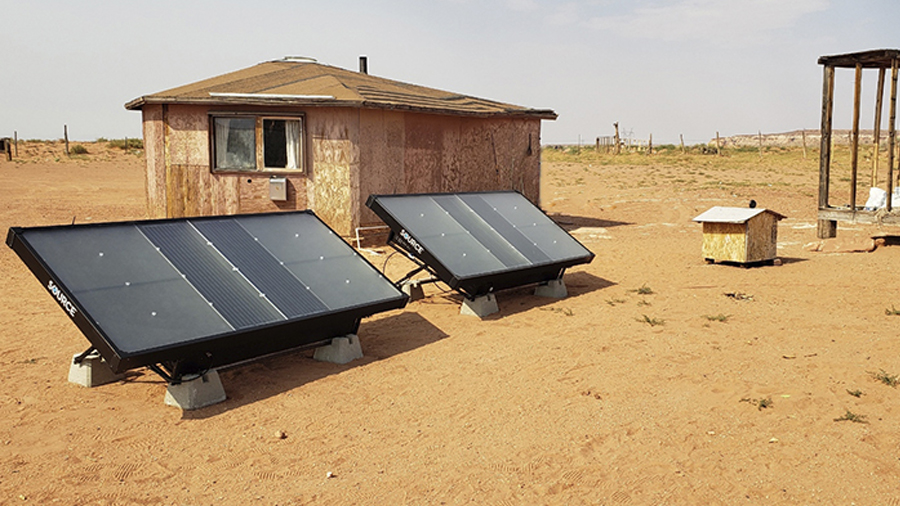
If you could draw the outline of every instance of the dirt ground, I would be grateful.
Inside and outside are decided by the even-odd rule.
[[[500,313],[482,320],[459,315],[459,298],[430,287],[426,299],[363,321],[359,332],[365,358],[343,366],[312,361],[310,351],[295,352],[222,371],[227,402],[188,413],[162,404],[166,384],[149,370],[138,370],[124,381],[87,390],[67,382],[69,361],[89,344],[12,251],[0,247],[0,504],[282,504],[688,504],[900,504],[900,391],[882,382],[900,373],[900,317],[887,313],[900,303],[900,247],[879,247],[872,252],[850,253],[878,228],[839,224],[838,239],[820,245],[815,238],[816,161],[760,164],[759,169],[724,169],[725,158],[672,156],[650,163],[545,161],[543,207],[597,255],[592,264],[567,271],[568,299],[538,299],[529,287],[499,293]],[[89,154],[69,160],[51,144],[17,161],[0,160],[0,227],[129,220],[145,217],[142,158],[88,143]],[[789,217],[779,226],[779,254],[785,264],[750,268],[705,263],[700,253],[701,227],[690,219],[714,205],[745,205],[750,198]],[[395,257],[388,262],[388,275],[396,280],[408,267]],[[379,268],[387,254],[366,253]]]

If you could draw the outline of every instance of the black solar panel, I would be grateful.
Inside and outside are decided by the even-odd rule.
[[[366,204],[392,229],[391,241],[418,258],[452,288],[472,297],[507,288],[557,279],[567,267],[592,261],[594,255],[555,223],[522,195],[516,192],[485,192],[477,193],[402,195],[371,195]]]
[[[116,372],[164,362],[182,371],[218,366],[355,332],[362,317],[406,305],[406,296],[311,212],[301,212],[53,227],[10,228],[7,241]]]

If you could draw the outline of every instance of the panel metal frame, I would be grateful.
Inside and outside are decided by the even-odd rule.
[[[486,195],[502,193],[516,193],[533,205],[520,191],[482,191],[478,192],[399,194],[373,194],[368,197],[366,205],[389,226],[388,244],[418,261],[421,268],[431,273],[454,290],[471,299],[501,290],[561,279],[566,268],[591,262],[596,255],[576,239],[567,233],[575,242],[584,247],[588,255],[573,259],[508,269],[498,272],[465,276],[457,276],[431,253],[426,245],[405,229],[398,219],[379,203],[379,198],[400,197],[436,197],[456,195]],[[538,206],[533,206],[554,223]],[[411,275],[420,270],[416,269]]]
[[[333,338],[357,332],[362,318],[378,313],[404,307],[409,298],[385,277],[385,282],[396,288],[397,296],[374,304],[360,305],[305,317],[297,317],[248,329],[236,330],[135,352],[126,352],[119,349],[102,328],[94,324],[94,319],[72,298],[70,290],[40,257],[25,237],[29,231],[42,231],[58,229],[112,227],[186,221],[220,220],[224,218],[256,217],[270,215],[308,214],[314,217],[340,240],[340,236],[310,210],[301,211],[134,221],[37,227],[10,227],[5,242],[21,259],[37,279],[57,301],[66,314],[116,373],[150,365],[156,371],[160,365],[171,374],[169,382],[179,382],[182,376],[291,349],[304,347],[326,342]],[[362,255],[357,256],[383,278],[382,273]]]

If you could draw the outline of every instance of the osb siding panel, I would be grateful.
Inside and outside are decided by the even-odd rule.
[[[535,204],[540,205],[540,120],[464,118],[407,114],[405,123],[407,144],[404,159],[404,172],[408,193],[513,190],[521,192]]]
[[[453,122],[453,118],[449,118],[420,114],[406,114],[405,129],[405,153],[404,160],[406,193],[424,193],[441,191],[443,176],[442,172],[443,144],[444,130]]]
[[[236,214],[240,212],[240,187],[239,189],[240,178],[231,176],[223,175],[209,174],[208,168],[206,171],[213,183],[212,215],[221,215]],[[305,204],[305,195],[303,200]]]
[[[719,261],[747,262],[747,245],[745,224],[717,223],[703,223],[703,237],[702,252],[703,258]]]
[[[360,115],[360,124],[359,149],[360,153],[359,174],[359,195],[355,203],[359,217],[359,226],[381,225],[381,221],[365,204],[370,194],[389,194],[404,193],[406,189],[404,167],[405,115],[400,112],[377,110],[361,110]]]
[[[166,218],[166,178],[163,114],[161,105],[147,105],[142,110],[142,118],[145,164],[145,191],[148,217],[154,219]]]
[[[777,257],[777,221],[774,215],[765,212],[754,217],[748,221],[747,226],[748,242],[747,251],[747,262],[755,262],[771,260]]]
[[[323,109],[311,112],[307,116],[308,130],[312,143],[312,164],[310,176],[313,187],[313,208],[317,215],[340,234],[350,236],[357,225],[353,218],[353,207],[351,203],[359,199],[358,175],[359,161],[359,109]]]
[[[206,107],[175,105],[168,105],[169,164],[194,165],[209,167],[209,121]]]
[[[287,201],[274,201],[270,199],[268,174],[258,175],[250,175],[232,178],[238,184],[240,204],[239,208],[241,213],[258,213],[307,209],[306,184],[306,177],[298,175],[285,177],[287,184]]]

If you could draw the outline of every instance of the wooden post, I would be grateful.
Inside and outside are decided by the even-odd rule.
[[[649,136],[648,153],[648,154],[652,155],[653,151],[652,134],[652,132]]]
[[[17,131],[14,131],[14,146],[15,152],[14,154],[17,159],[18,157],[18,150],[17,146],[18,144]]]
[[[855,75],[854,98],[853,120],[851,136],[851,179],[850,210],[856,212],[857,188],[858,164],[859,130],[861,93],[862,69],[861,63],[857,63]]]
[[[758,130],[758,141],[759,157],[761,161],[763,156],[762,149],[762,141],[761,130]]]
[[[68,157],[69,155],[69,143],[67,129],[67,125],[64,125],[64,132],[65,148],[65,152]]]
[[[683,137],[683,134],[679,134],[680,138],[680,143],[682,155],[683,154],[685,153],[685,149]]]
[[[597,137],[595,143],[595,151],[599,152],[600,146],[600,137]]]
[[[616,146],[615,147],[615,153],[617,156],[620,152],[620,139],[619,135],[618,122],[616,122],[613,124],[615,128],[615,138],[614,138]]]
[[[891,83],[890,94],[888,135],[889,151],[888,162],[886,210],[890,213],[892,211],[893,177],[895,155],[896,135],[896,130],[895,126],[898,71],[898,60],[893,58],[891,69]]]
[[[720,136],[718,130],[716,133],[716,153],[718,156],[722,156],[721,155]]]
[[[881,119],[883,104],[884,83],[886,74],[886,68],[879,68],[879,74],[876,95],[875,115],[873,133],[873,146],[874,150],[871,182],[870,186],[873,187],[877,186],[877,173],[879,164],[880,150],[880,135]]]
[[[824,66],[821,124],[819,182],[818,210],[826,210],[829,206],[829,192],[833,110],[834,84],[834,67],[830,65]],[[817,236],[821,239],[836,237],[836,221],[819,219],[817,229]]]
[[[806,138],[805,129],[801,131],[802,137],[802,147],[803,149],[802,154],[804,161],[807,157],[807,155]]]

